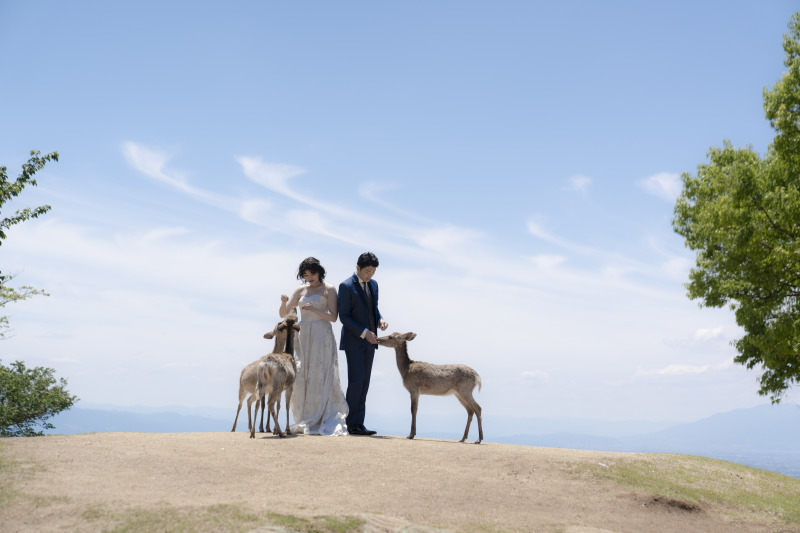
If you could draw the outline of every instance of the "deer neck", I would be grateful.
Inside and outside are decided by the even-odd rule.
[[[289,327],[287,330],[284,353],[291,354],[293,357],[294,353],[294,337],[293,333],[294,333],[293,327]]]
[[[411,361],[409,358],[407,348],[407,344],[408,343],[404,342],[400,345],[395,347],[396,355],[396,360],[397,366],[401,376],[405,376],[408,371]]]
[[[285,334],[278,332],[274,338],[274,345],[272,353],[281,353],[286,343]]]

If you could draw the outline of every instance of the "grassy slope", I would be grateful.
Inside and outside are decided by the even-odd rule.
[[[588,475],[612,480],[627,488],[689,509],[705,504],[717,504],[727,509],[731,515],[740,518],[754,514],[776,518],[788,525],[800,525],[800,479],[725,461],[695,456],[671,454],[647,454],[644,459],[613,458],[599,468],[587,468],[585,464],[575,469]]]
[[[582,462],[571,463],[568,468],[577,479],[597,478],[613,482],[642,495],[654,503],[677,507],[690,511],[705,505],[720,507],[733,518],[764,523],[783,524],[787,529],[800,531],[800,479],[719,460],[693,456],[669,454],[615,454],[599,464]],[[238,531],[272,524],[277,530],[307,532],[354,532],[364,530],[364,518],[348,516],[321,516],[310,519],[272,513],[261,516],[237,505],[215,505],[198,508],[184,508],[166,507],[154,509],[131,508],[119,510],[100,506],[82,510],[74,525],[107,531],[167,530],[174,531]],[[13,508],[18,512],[34,512],[53,503],[35,495],[23,493],[13,486],[10,480],[27,476],[8,456],[0,438],[0,514]],[[418,531],[434,531],[433,529],[406,524]]]

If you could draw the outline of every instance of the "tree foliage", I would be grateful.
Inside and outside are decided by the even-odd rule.
[[[675,231],[684,237],[687,247],[697,252],[696,266],[691,270],[687,286],[689,298],[701,300],[701,305],[715,307],[730,306],[745,335],[733,343],[738,353],[735,361],[751,369],[759,365],[761,370],[759,395],[769,395],[776,404],[789,387],[800,382],[800,12],[793,15],[783,42],[788,70],[772,88],[763,90],[765,115],[777,134],[763,159],[751,147],[736,148],[726,141],[722,147],[710,149],[708,163],[699,165],[696,176],[682,173],[683,190],[675,205],[673,225]]]
[[[43,168],[48,161],[58,161],[58,152],[53,152],[43,156],[37,151],[31,151],[29,160],[22,167],[22,172],[13,182],[8,179],[6,166],[0,166],[0,211],[7,202],[19,195],[27,186],[36,186],[35,173]],[[0,273],[0,308],[4,308],[7,303],[16,301],[25,300],[35,295],[47,295],[47,293],[29,286],[24,286],[17,288],[10,287],[9,282],[16,276]],[[0,246],[6,237],[8,229],[12,226],[33,218],[37,218],[51,209],[50,205],[45,205],[32,208],[24,208],[16,211],[13,215],[3,217],[0,221]],[[9,328],[8,317],[4,315],[0,317],[0,339],[4,338]]]
[[[67,381],[63,379],[56,380],[53,369],[43,367],[27,368],[23,362],[17,360],[8,367],[0,363],[0,437],[17,436],[35,436],[42,435],[44,429],[51,429],[55,427],[47,421],[50,417],[72,406],[77,399],[66,390]],[[43,428],[37,432],[37,426]]]

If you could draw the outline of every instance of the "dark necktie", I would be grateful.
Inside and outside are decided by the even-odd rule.
[[[365,293],[368,307],[369,311],[369,328],[371,331],[375,331],[375,322],[373,310],[373,303],[372,299],[371,294],[368,287],[367,282],[362,282],[362,287]]]

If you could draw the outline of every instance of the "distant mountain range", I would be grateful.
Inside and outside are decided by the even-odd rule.
[[[800,407],[792,405],[765,405],[748,409],[741,409],[719,414],[691,423],[678,424],[652,433],[615,437],[573,433],[521,434],[500,438],[498,442],[538,446],[609,451],[675,453],[712,457],[773,471],[800,478]]]
[[[691,454],[727,460],[800,478],[800,407],[792,405],[763,405],[714,415],[692,423],[638,421],[614,422],[583,419],[524,419],[504,417],[484,417],[484,437],[489,442],[535,446],[620,452],[649,452]],[[72,434],[94,432],[138,432],[165,433],[230,431],[236,409],[169,407],[161,408],[98,406],[93,408],[75,407],[51,419],[56,428],[50,434]],[[466,420],[463,412],[457,417],[419,413],[417,423],[418,437],[429,438],[460,439]],[[377,420],[369,425],[383,435],[406,435],[410,426],[410,415],[372,415]],[[239,416],[238,431],[247,431],[247,415],[245,409]],[[477,437],[477,423],[473,422],[469,437],[473,440]],[[281,411],[281,419],[284,423],[285,411]]]

